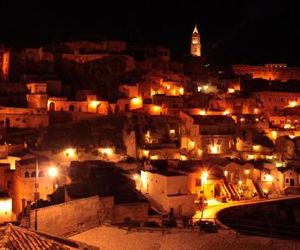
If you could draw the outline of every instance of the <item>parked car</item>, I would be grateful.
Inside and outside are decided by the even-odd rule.
[[[197,224],[199,225],[200,229],[201,230],[205,231],[207,233],[217,233],[218,231],[218,227],[214,222],[205,220],[199,220]]]

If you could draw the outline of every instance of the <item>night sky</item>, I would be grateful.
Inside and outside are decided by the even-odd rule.
[[[241,63],[260,64],[267,62],[285,62],[291,65],[300,65],[299,59],[300,53],[300,17],[298,13],[297,1],[206,1],[202,0],[190,1],[152,1],[111,1],[83,0],[65,1],[61,0],[19,1],[1,1],[0,6],[1,10],[0,21],[1,19],[0,41],[8,45],[23,46],[39,45],[39,43],[49,43],[55,40],[65,40],[82,35],[104,35],[112,39],[122,39],[137,43],[151,43],[169,46],[175,54],[187,53],[189,49],[190,37],[194,23],[197,23],[201,34],[203,53],[209,61],[219,64]]]

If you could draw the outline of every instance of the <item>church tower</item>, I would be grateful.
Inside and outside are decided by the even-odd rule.
[[[192,34],[191,43],[191,55],[195,57],[200,57],[201,55],[201,50],[200,35],[197,28],[197,26],[196,24]]]

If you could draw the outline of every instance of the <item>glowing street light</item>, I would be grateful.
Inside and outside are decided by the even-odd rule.
[[[56,178],[58,174],[58,168],[56,167],[50,167],[48,170],[49,177],[50,176],[53,180],[53,193],[56,189],[56,185],[55,181],[56,183]]]
[[[226,169],[224,172],[224,176],[227,177],[228,175],[228,171]]]
[[[201,180],[204,185],[207,181],[208,177],[208,172],[207,171],[203,171],[201,176]]]
[[[201,177],[201,182],[203,189],[203,201],[201,215],[201,221],[203,217],[204,207],[204,195],[205,191],[204,189],[205,185],[207,182],[208,177],[208,173],[207,171],[203,171]]]
[[[55,167],[51,167],[48,169],[48,173],[51,178],[53,178],[57,177],[58,173],[58,169]]]
[[[65,150],[65,155],[68,157],[73,157],[77,154],[76,153],[74,148],[69,148]]]

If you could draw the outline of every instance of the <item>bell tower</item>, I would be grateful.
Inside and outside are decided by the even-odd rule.
[[[192,34],[191,41],[191,55],[194,57],[201,57],[201,50],[200,35],[197,28],[197,26],[196,24]]]

